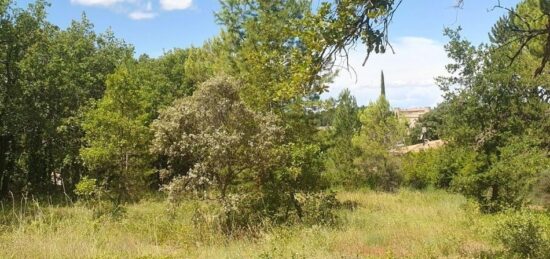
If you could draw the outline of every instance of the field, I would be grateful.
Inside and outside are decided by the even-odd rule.
[[[4,209],[2,216],[5,223],[11,216],[11,222],[0,226],[0,258],[119,258],[123,257],[160,258],[344,258],[405,257],[421,258],[436,257],[476,257],[499,249],[490,242],[490,233],[494,216],[481,215],[470,202],[461,196],[440,191],[417,191],[403,190],[395,194],[379,193],[368,191],[340,192],[338,198],[343,201],[356,201],[356,209],[344,209],[340,211],[342,222],[336,227],[317,226],[309,227],[298,226],[278,227],[263,231],[255,237],[238,237],[228,238],[213,231],[210,226],[193,224],[193,212],[196,208],[196,204],[185,204],[170,212],[167,203],[160,201],[150,200],[127,206],[124,215],[118,219],[104,218],[94,219],[91,210],[79,205],[68,207],[36,207],[31,215],[20,211]]]

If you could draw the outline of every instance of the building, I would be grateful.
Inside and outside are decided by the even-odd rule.
[[[397,108],[396,107],[395,112],[399,118],[405,118],[411,128],[413,127],[422,115],[430,111],[432,109],[428,107],[420,107],[418,108]]]
[[[398,108],[394,109],[395,114],[400,118],[405,118],[407,121],[410,128],[413,128],[421,116],[431,110],[431,108],[427,107],[420,107],[418,108]],[[385,79],[383,71],[381,71],[381,86],[380,84],[381,90],[381,96],[385,97],[386,96],[385,85]]]

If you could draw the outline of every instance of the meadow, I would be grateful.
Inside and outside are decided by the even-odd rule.
[[[196,222],[195,214],[203,205],[196,202],[185,202],[175,208],[160,199],[150,199],[126,206],[124,212],[118,217],[93,217],[93,211],[82,205],[41,207],[36,203],[28,202],[25,209],[8,209],[9,204],[3,204],[2,221],[0,228],[0,258],[250,258],[378,258],[409,257],[413,258],[448,257],[474,257],[487,256],[499,251],[500,247],[491,241],[491,235],[496,216],[479,213],[474,203],[468,201],[463,196],[438,190],[423,191],[403,190],[396,193],[386,193],[363,190],[350,192],[340,191],[337,199],[352,205],[339,210],[340,222],[335,226],[280,226],[261,230],[256,235],[226,236],[210,225]]]

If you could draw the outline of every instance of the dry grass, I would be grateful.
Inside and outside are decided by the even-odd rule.
[[[0,258],[158,258],[355,258],[396,257],[426,258],[433,257],[475,257],[494,249],[486,234],[492,223],[491,217],[478,214],[462,196],[436,191],[419,192],[404,190],[396,194],[378,193],[368,191],[340,192],[338,199],[356,201],[358,206],[354,211],[344,210],[340,212],[343,221],[340,227],[278,227],[265,232],[255,239],[249,238],[230,239],[213,231],[211,226],[193,225],[192,216],[197,204],[186,204],[169,214],[167,204],[156,201],[145,201],[128,207],[124,218],[118,220],[104,219],[93,219],[91,211],[79,206],[60,208],[43,208],[39,214],[26,221],[15,224],[0,226]]]

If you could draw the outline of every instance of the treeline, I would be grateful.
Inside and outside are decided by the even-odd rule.
[[[35,194],[53,194],[61,191],[60,187],[55,185],[53,177],[62,177],[69,193],[86,169],[80,156],[84,133],[80,125],[83,109],[95,101],[102,98],[106,87],[106,79],[121,64],[133,56],[133,48],[117,38],[110,31],[97,35],[84,15],[81,21],[74,21],[65,31],[46,21],[46,3],[39,1],[25,9],[18,9],[8,1],[0,1],[0,180],[0,194],[2,198],[24,193]]]
[[[331,184],[323,178],[325,145],[319,140],[318,131],[323,103],[318,96],[328,89],[335,57],[349,44],[364,43],[368,52],[385,52],[386,28],[395,7],[393,1],[324,3],[314,10],[309,1],[232,1],[223,1],[216,18],[222,28],[220,34],[200,47],[173,50],[157,58],[143,55],[135,59],[133,47],[109,33],[97,34],[85,16],[64,30],[46,21],[47,3],[39,0],[23,9],[11,1],[2,1],[0,7],[0,47],[1,71],[0,138],[2,142],[0,156],[0,193],[2,200],[17,197],[58,197],[72,201],[76,198],[99,208],[109,203],[114,212],[125,202],[137,201],[146,194],[164,190],[174,202],[183,198],[214,200],[228,209],[223,213],[229,230],[262,221],[285,222],[292,220],[317,222],[332,218],[330,209],[335,203],[334,195],[320,193]]]

